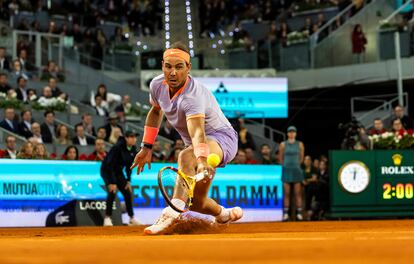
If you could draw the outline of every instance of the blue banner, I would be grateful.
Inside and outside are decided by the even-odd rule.
[[[17,160],[0,160],[0,176],[1,180],[0,187],[0,210],[15,213],[19,211],[29,212],[50,211],[72,200],[85,200],[92,199],[105,200],[106,194],[104,183],[100,176],[100,162],[61,161]],[[218,170],[210,191],[210,197],[226,207],[239,206],[245,209],[272,211],[272,215],[281,213],[282,189],[281,177],[282,167],[275,165],[230,165],[225,168]],[[142,214],[147,209],[155,209],[160,210],[166,206],[157,183],[157,171],[165,166],[175,164],[152,164],[152,170],[147,169],[141,174],[136,176],[134,170],[131,183],[134,197],[133,201],[135,210]],[[260,219],[259,214],[256,218],[251,219]],[[3,222],[0,218],[0,227]],[[154,220],[152,216],[148,221]]]
[[[195,78],[208,88],[215,96],[222,110],[227,117],[232,118],[243,116],[247,118],[287,118],[288,114],[288,84],[286,78],[200,78]]]

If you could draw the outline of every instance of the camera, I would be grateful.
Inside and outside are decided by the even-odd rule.
[[[356,145],[361,141],[361,138],[360,133],[361,129],[364,129],[364,126],[354,117],[353,116],[351,121],[345,124],[340,123],[338,126],[338,129],[344,131],[344,138],[341,145],[341,149],[346,150],[354,150]]]

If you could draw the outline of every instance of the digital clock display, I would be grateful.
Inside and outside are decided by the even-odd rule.
[[[384,200],[397,199],[401,200],[402,199],[413,199],[414,196],[413,185],[412,183],[405,183],[407,184],[400,183],[393,185],[389,183],[385,183],[384,185],[383,183],[383,198]]]

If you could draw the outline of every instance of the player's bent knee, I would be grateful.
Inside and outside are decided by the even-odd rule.
[[[178,157],[178,163],[182,165],[184,164],[188,164],[191,165],[196,163],[196,162],[193,150],[188,148],[182,151],[181,151]]]

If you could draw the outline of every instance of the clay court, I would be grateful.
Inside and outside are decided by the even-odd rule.
[[[207,231],[202,234],[181,234],[151,237],[143,235],[143,227],[116,227],[112,228],[94,227],[60,228],[21,228],[0,230],[0,263],[173,263],[321,263],[412,263],[414,236],[414,220],[401,220],[399,221],[339,221],[319,222],[234,224],[224,229]]]

